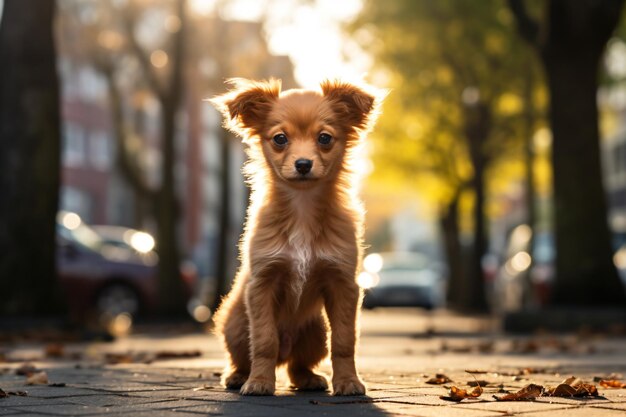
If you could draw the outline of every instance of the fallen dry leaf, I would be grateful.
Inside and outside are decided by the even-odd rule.
[[[50,387],[66,387],[66,383],[62,382],[58,382],[56,383],[51,383],[47,385]]]
[[[472,369],[468,369],[470,370],[465,370],[466,373],[473,374],[485,374],[490,372],[486,370]]]
[[[203,354],[198,350],[193,350],[191,351],[161,351],[157,352],[154,356],[155,359],[167,359],[188,358],[192,358],[201,356]]]
[[[29,385],[43,385],[48,384],[48,376],[46,372],[45,371],[41,371],[33,374],[27,377],[26,384]]]
[[[439,385],[447,383],[452,381],[447,375],[443,374],[436,374],[435,377],[428,379],[430,380],[425,381],[425,383],[430,384]]]
[[[28,393],[25,391],[10,391],[6,393],[11,396],[28,396]]]
[[[538,397],[542,395],[543,391],[543,386],[538,385],[534,384],[530,384],[515,393],[511,393],[501,396],[492,396],[498,401],[524,401],[533,400]]]
[[[550,387],[545,390],[544,396],[569,397],[576,396],[574,397],[598,396],[599,394],[595,385],[585,383],[581,380],[573,376],[566,379],[555,387]]]
[[[479,386],[474,387],[473,389],[469,391],[453,386],[449,389],[449,396],[440,396],[441,399],[451,401],[459,402],[464,399],[471,398],[476,398],[480,396],[483,392],[482,388]]]
[[[0,388],[0,398],[4,398],[8,397],[8,394]]]
[[[45,350],[45,356],[51,358],[62,358],[65,354],[65,350],[64,345],[63,345],[59,343],[50,343],[46,345]]]
[[[475,380],[471,381],[468,381],[467,384],[468,385],[471,387],[479,386],[484,387],[490,384],[490,382],[483,380]]]
[[[29,376],[39,371],[32,363],[28,362],[24,363],[19,367],[15,370],[16,375],[20,375]]]
[[[105,359],[108,364],[127,364],[137,362],[136,358],[132,354],[128,353],[108,353],[105,355]]]
[[[599,383],[602,387],[609,388],[626,388],[626,383],[616,380],[600,380]]]

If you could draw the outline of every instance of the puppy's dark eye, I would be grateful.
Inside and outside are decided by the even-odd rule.
[[[273,137],[273,141],[276,145],[281,147],[286,145],[288,143],[288,139],[285,134],[281,134],[283,133],[279,134],[278,134]]]
[[[321,133],[318,137],[318,143],[322,145],[328,145],[330,144],[332,140],[332,136],[330,134],[326,133]]]

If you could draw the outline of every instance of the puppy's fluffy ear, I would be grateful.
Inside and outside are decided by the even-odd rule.
[[[331,102],[333,109],[338,115],[341,120],[346,122],[353,128],[360,131],[366,131],[371,128],[377,116],[379,102],[381,98],[380,95],[373,92],[367,91],[365,87],[360,87],[349,83],[336,80],[326,80],[321,83],[321,88],[324,96]]]
[[[238,78],[234,78],[226,82],[234,87],[227,93],[223,95],[215,97],[209,100],[221,111],[225,118],[225,126],[235,133],[247,138],[260,135],[274,103],[278,99],[281,89],[281,81],[276,79],[272,79],[265,81],[255,81]]]

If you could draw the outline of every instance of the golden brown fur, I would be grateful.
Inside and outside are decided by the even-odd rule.
[[[362,88],[337,81],[323,81],[320,91],[298,90],[280,91],[280,82],[275,80],[256,82],[238,79],[232,81],[234,88],[228,93],[212,100],[222,111],[230,129],[244,138],[249,158],[245,171],[252,190],[245,231],[240,245],[241,265],[231,291],[224,299],[214,318],[218,334],[222,337],[228,352],[229,366],[224,378],[225,385],[246,395],[272,395],[275,389],[275,367],[286,363],[293,387],[305,390],[325,390],[329,385],[324,377],[313,372],[314,367],[328,354],[327,335],[329,324],[331,331],[330,349],[333,369],[333,392],[338,395],[359,395],[366,391],[357,374],[354,359],[357,336],[357,320],[361,294],[355,280],[361,261],[363,210],[356,194],[356,179],[352,169],[356,149],[375,119],[377,106],[376,97]],[[302,157],[313,162],[309,173],[301,174],[293,166]],[[288,144],[280,146],[272,139],[282,133],[288,138]],[[321,133],[331,135],[332,141],[328,146],[319,139]]]

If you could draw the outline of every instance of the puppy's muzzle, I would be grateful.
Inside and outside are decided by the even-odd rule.
[[[304,175],[308,174],[311,170],[313,165],[313,161],[308,159],[299,159],[295,161],[295,168],[298,173],[302,175]]]

